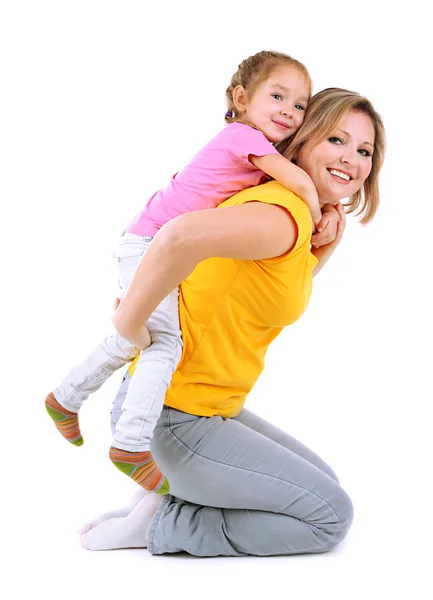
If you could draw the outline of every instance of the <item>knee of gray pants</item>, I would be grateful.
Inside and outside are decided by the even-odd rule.
[[[321,551],[325,552],[331,550],[339,544],[346,536],[350,528],[353,521],[354,513],[353,504],[350,498],[342,488],[333,508],[337,516],[338,520],[331,528],[328,524],[323,525],[321,529],[323,544]]]

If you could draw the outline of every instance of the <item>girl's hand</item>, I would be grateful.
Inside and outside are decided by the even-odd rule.
[[[343,236],[346,225],[346,215],[343,207],[340,202],[336,207],[339,214],[339,220],[337,226],[337,231],[335,239],[331,242],[318,248],[313,247],[311,251],[314,256],[319,260],[313,271],[313,276],[317,275],[329,259],[339,244]]]
[[[335,240],[337,233],[338,222],[340,221],[340,215],[336,207],[328,205],[323,213],[322,218],[318,226],[317,231],[311,238],[311,243],[313,247],[317,248],[321,246],[329,244]]]
[[[345,230],[346,224],[346,214],[343,207],[341,203],[339,203],[334,207],[337,209],[340,218],[337,224],[337,231],[336,236],[333,242],[327,245],[332,247],[334,251],[340,242],[343,236]]]

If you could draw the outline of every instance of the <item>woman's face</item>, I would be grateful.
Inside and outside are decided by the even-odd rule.
[[[370,117],[364,113],[352,111],[343,119],[329,137],[312,149],[307,142],[302,149],[295,163],[309,174],[318,192],[320,204],[332,203],[351,196],[359,190],[370,173],[372,165],[372,155],[374,150],[375,134],[373,123]]]

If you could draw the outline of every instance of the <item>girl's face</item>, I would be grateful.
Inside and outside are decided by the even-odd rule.
[[[250,97],[246,91],[242,89],[240,109],[242,118],[262,131],[267,139],[273,143],[281,142],[295,133],[303,122],[304,116],[310,93],[309,84],[304,74],[295,66],[279,66],[274,69],[269,77]]]
[[[360,112],[352,111],[343,119],[328,138],[313,148],[309,147],[308,143],[303,146],[295,163],[309,174],[316,187],[321,205],[338,201],[351,196],[359,190],[369,175],[372,167],[372,155],[374,150],[375,134],[373,123],[369,116]]]

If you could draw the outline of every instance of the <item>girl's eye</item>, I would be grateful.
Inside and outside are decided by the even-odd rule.
[[[341,139],[337,137],[334,136],[329,138],[329,141],[334,144],[341,144],[343,143]]]
[[[360,148],[358,151],[362,156],[369,157],[371,156],[371,153],[365,149],[364,148]]]
[[[298,104],[296,104],[295,107],[298,110],[304,111],[305,109],[302,105]]]
[[[283,99],[281,95],[279,94],[272,94],[272,97],[276,99],[277,100],[281,100]]]

